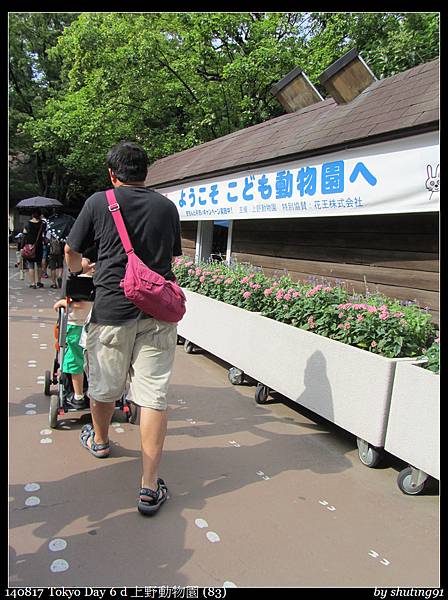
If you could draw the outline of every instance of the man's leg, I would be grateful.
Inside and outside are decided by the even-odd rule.
[[[162,452],[167,429],[167,410],[156,410],[145,407],[140,407],[140,427],[143,469],[143,473],[141,483],[142,487],[149,488],[153,490],[157,490],[157,480],[159,476],[158,471]]]
[[[143,471],[141,483],[143,487],[156,491],[158,487],[157,480],[159,476],[158,472],[167,428],[167,403],[166,398],[174,360],[177,338],[177,329],[175,325],[159,322],[152,319],[148,319],[140,322],[135,340],[130,371],[130,381],[132,397],[140,409],[140,427]]]
[[[107,444],[109,440],[109,428],[115,408],[116,402],[124,392],[136,328],[136,324],[117,326],[107,326],[90,323],[87,332],[86,351],[85,355],[87,376],[89,384],[88,395],[90,399],[90,404],[93,428],[95,432],[94,441],[98,444]],[[110,450],[106,450],[103,454],[108,454]]]
[[[98,444],[109,444],[109,428],[115,409],[115,401],[111,402],[98,402],[91,398],[90,399],[90,405],[93,427],[95,432],[94,441]],[[103,453],[107,454],[110,450],[104,450]],[[91,445],[88,441],[89,446]]]

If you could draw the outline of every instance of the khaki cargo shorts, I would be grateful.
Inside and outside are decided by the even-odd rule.
[[[102,325],[94,323],[88,323],[85,359],[85,368],[88,378],[88,396],[99,402],[117,402],[125,392],[128,375],[133,402],[140,406],[160,410],[166,410],[167,406],[166,396],[173,365],[177,340],[177,324],[165,323],[149,317],[118,326]]]

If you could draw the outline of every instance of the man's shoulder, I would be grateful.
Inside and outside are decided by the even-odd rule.
[[[147,188],[147,190],[151,195],[154,200],[160,203],[160,207],[161,206],[167,209],[165,210],[173,211],[173,208],[176,213],[178,213],[177,208],[175,204],[166,196],[155,190],[151,188]]]

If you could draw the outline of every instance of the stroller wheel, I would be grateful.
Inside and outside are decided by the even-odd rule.
[[[57,428],[58,418],[59,404],[57,395],[51,395],[50,402],[49,419],[49,423],[51,428]]]
[[[128,421],[132,424],[136,424],[138,419],[139,413],[139,407],[135,404],[132,402],[128,404],[130,409]]]
[[[46,396],[50,396],[51,376],[51,374],[49,370],[48,369],[45,373],[45,380],[44,393]]]

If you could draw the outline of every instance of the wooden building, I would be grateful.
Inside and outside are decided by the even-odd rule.
[[[355,292],[378,291],[400,300],[416,301],[423,307],[429,307],[438,323],[439,299],[439,61],[435,60],[382,80],[369,79],[365,88],[349,100],[315,97],[312,104],[268,121],[233,133],[157,161],[149,168],[147,183],[174,201],[181,215],[184,253],[202,259],[216,253],[260,267],[268,274],[286,270],[295,279],[322,278],[330,282],[341,282]],[[340,75],[348,66],[344,56],[341,65],[333,64],[328,75]]]

